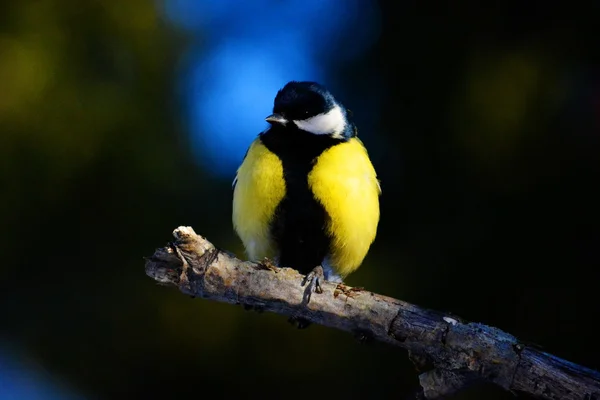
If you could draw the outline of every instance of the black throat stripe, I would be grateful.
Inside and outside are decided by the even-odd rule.
[[[286,194],[277,207],[270,224],[271,234],[277,245],[279,252],[279,264],[283,267],[293,268],[304,274],[308,273],[315,267],[321,264],[329,252],[330,244],[330,238],[326,231],[327,224],[329,217],[321,204],[314,197],[309,187],[307,178],[314,165],[316,158],[325,150],[344,141],[343,139],[336,139],[326,135],[315,135],[298,129],[273,126],[260,136],[262,143],[272,152],[279,157],[282,163],[286,190]]]

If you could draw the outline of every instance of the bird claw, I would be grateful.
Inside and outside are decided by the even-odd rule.
[[[320,281],[325,281],[324,272],[322,266],[317,266],[309,273],[305,277],[302,282],[301,286],[305,286],[308,281],[309,285],[309,290],[319,294],[324,293],[321,286]]]
[[[322,294],[323,290],[321,286],[321,281],[325,281],[324,272],[322,266],[317,266],[310,272],[306,275],[302,281],[301,286],[303,287],[308,284],[304,292],[303,300],[302,304],[305,306],[309,303],[313,292],[320,294]],[[299,329],[304,329],[311,325],[311,322],[306,319],[302,317],[296,316],[291,316],[288,321]]]

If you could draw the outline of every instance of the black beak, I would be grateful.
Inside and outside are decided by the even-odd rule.
[[[275,113],[271,115],[267,117],[266,116],[266,121],[270,123],[271,124],[277,124],[286,125],[286,124],[288,121],[280,114]]]

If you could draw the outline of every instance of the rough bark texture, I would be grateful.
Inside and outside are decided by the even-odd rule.
[[[291,269],[281,269],[271,266],[269,262],[260,263],[244,262],[215,247],[188,227],[179,227],[173,233],[176,240],[167,247],[158,249],[146,263],[146,274],[160,283],[177,286],[181,291],[192,296],[254,307],[294,317],[301,317],[311,322],[347,331],[407,349],[410,358],[421,373],[419,377],[423,396],[428,399],[442,398],[478,382],[489,381],[515,393],[523,392],[544,399],[561,399],[600,400],[600,373],[545,353],[521,343],[513,336],[498,329],[477,323],[464,321],[455,316],[421,308],[405,302],[363,290],[329,282],[322,283],[323,294],[311,294],[309,287],[300,285],[304,276]]]

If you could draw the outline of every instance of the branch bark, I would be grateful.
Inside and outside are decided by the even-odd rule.
[[[307,320],[311,322],[351,332],[363,338],[370,338],[406,349],[410,358],[420,373],[421,395],[428,399],[443,398],[478,382],[491,382],[514,393],[526,393],[542,399],[589,400],[600,400],[600,374],[593,370],[577,365],[521,343],[517,338],[496,328],[463,320],[455,316],[418,307],[402,301],[345,285],[326,282],[322,284],[323,294],[312,294],[308,288],[300,285],[304,276],[292,269],[274,267],[266,260],[262,263],[244,262],[219,249],[188,227],[179,227],[173,233],[175,240],[166,247],[158,249],[146,262],[146,274],[161,284],[177,286],[182,292],[192,296],[247,306]]]

